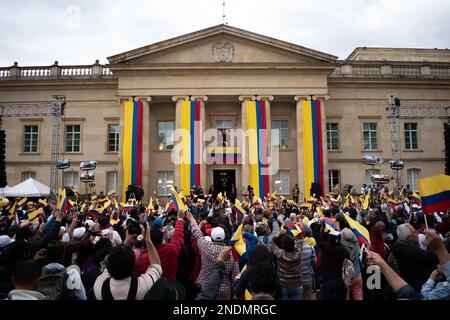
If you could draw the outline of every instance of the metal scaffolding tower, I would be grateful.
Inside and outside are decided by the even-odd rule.
[[[402,106],[399,99],[393,95],[389,95],[389,105],[387,109],[387,118],[389,121],[390,138],[392,154],[392,160],[396,161],[400,161],[400,135],[399,120],[402,119],[436,119],[434,118],[448,119],[450,124],[450,106],[438,105],[425,105],[407,106],[409,105]],[[398,170],[395,170],[394,191],[397,196],[399,193],[399,188],[401,184],[400,178]]]
[[[51,97],[55,100],[53,102],[33,103],[0,103],[0,117],[22,117],[45,116],[52,116],[52,135],[51,158],[51,167],[50,188],[54,193],[58,186],[58,171],[56,167],[58,161],[60,157],[60,138],[61,118],[64,113],[65,101],[66,96],[60,95],[55,95]]]

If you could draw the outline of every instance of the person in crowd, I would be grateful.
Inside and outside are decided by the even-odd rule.
[[[259,202],[252,197],[240,199],[245,215],[233,208],[236,195],[223,193],[219,202],[209,195],[202,195],[201,188],[195,184],[191,194],[180,197],[187,207],[183,211],[174,191],[164,204],[153,192],[153,207],[135,199],[120,203],[116,191],[81,197],[73,188],[66,188],[66,200],[60,192],[57,199],[9,199],[0,205],[0,299],[19,300],[210,300],[269,300],[273,299],[370,300],[380,301],[398,299],[449,300],[449,256],[446,247],[449,243],[448,211],[425,215],[418,197],[407,197],[406,191],[397,197],[384,185],[371,185],[369,205],[365,206],[365,196],[333,194],[316,195],[300,205],[294,201],[272,193]],[[377,265],[381,270],[380,288],[370,288],[368,281]],[[363,239],[354,222],[367,230],[368,242]],[[347,185],[345,193],[352,189]]]
[[[316,238],[317,244],[322,254],[322,258],[319,269],[323,279],[321,294],[323,300],[345,300],[346,296],[346,287],[342,277],[343,271],[343,267],[345,259],[351,260],[350,255],[346,248],[341,244],[341,237],[340,233],[336,231],[325,233],[325,222],[322,220],[320,224],[316,223],[313,230],[314,236]]]
[[[292,188],[293,201],[296,203],[298,203],[300,191],[300,189],[299,189],[297,184],[296,183],[293,189]]]
[[[85,289],[81,279],[80,270],[78,266],[72,265],[67,268],[63,265],[64,251],[64,244],[62,241],[52,240],[47,247],[47,249],[41,249],[38,253],[47,263],[42,269],[42,274],[39,280],[39,291],[45,295],[50,300],[87,300]]]
[[[250,270],[257,265],[261,263],[270,263],[274,268],[275,266],[272,253],[265,244],[259,243],[253,251],[247,264],[247,268],[244,270],[236,277],[234,285],[234,292],[237,298],[241,299],[245,299],[245,291],[250,289],[248,281],[248,275]],[[277,283],[276,290],[274,293],[274,298],[281,299],[283,296],[283,292],[282,288],[281,283],[277,275]]]
[[[14,286],[14,290],[11,290],[8,295],[8,300],[45,300],[47,297],[38,291],[39,283],[39,278],[40,280],[42,270],[38,263],[32,260],[23,260],[18,262],[15,268],[14,273],[12,277],[12,281]]]
[[[228,229],[224,226],[217,226],[211,230],[210,241],[205,238],[201,230],[206,223],[204,219],[199,226],[190,212],[186,216],[191,224],[193,234],[197,242],[201,257],[201,269],[197,280],[197,284],[202,290],[202,285],[207,281],[219,254],[224,248],[229,237],[226,237],[225,229],[226,231]],[[221,300],[229,300],[232,296],[232,282],[239,273],[238,262],[232,256],[226,263],[226,275],[220,286],[216,299]]]
[[[146,227],[141,227],[148,253],[149,266],[146,272],[137,278],[132,277],[135,261],[135,256],[130,246],[125,244],[114,247],[109,255],[105,259],[105,271],[96,279],[93,290],[96,300],[143,300],[144,296],[149,291],[156,281],[160,279],[162,274],[161,263],[159,256],[151,238],[151,228],[147,221]]]
[[[159,255],[163,272],[162,277],[169,280],[174,281],[176,280],[176,275],[178,267],[178,257],[183,246],[184,242],[184,219],[185,213],[181,210],[179,210],[176,222],[175,229],[170,238],[168,236],[165,241],[164,238],[169,232],[164,231],[159,223],[154,223],[151,234],[153,243]],[[143,274],[147,269],[149,265],[149,260],[147,254],[148,250],[144,250],[145,242],[141,241],[141,246],[135,249],[136,261],[135,260],[137,271],[136,276]]]
[[[360,248],[359,243],[355,235],[350,228],[344,228],[341,232],[341,241],[342,245],[346,248],[349,254],[354,267],[354,271],[352,277],[352,281],[350,286],[347,290],[346,300],[350,300],[351,297],[353,300],[363,300],[363,281],[361,273],[360,260],[359,261],[360,253]]]
[[[295,239],[291,234],[286,232],[286,230],[280,230],[277,235],[273,238],[271,240],[268,247],[273,253],[277,259],[277,273],[281,282],[284,300],[300,300],[303,298],[302,275],[300,266],[302,249],[302,241],[299,239]]]
[[[418,234],[414,228],[410,224],[406,223],[399,226],[397,229],[398,240],[394,244],[393,249],[393,253],[397,261],[400,273],[400,274],[405,280],[408,283],[418,292],[420,292],[422,286],[427,280],[432,271],[435,270],[438,260],[434,252],[430,250],[424,250],[419,247]]]
[[[301,261],[300,266],[303,291],[303,300],[311,300],[312,291],[314,284],[315,273],[314,272],[317,262],[316,255],[314,247],[309,244],[305,239],[302,243],[301,256]]]

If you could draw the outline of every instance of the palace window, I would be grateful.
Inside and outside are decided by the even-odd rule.
[[[173,186],[174,182],[174,172],[172,171],[158,171],[157,174],[157,185],[158,195],[161,196],[165,196],[170,194],[170,190]]]
[[[377,123],[363,123],[363,132],[364,146],[364,150],[376,150],[378,149],[377,136]]]
[[[379,169],[367,169],[365,172],[365,184],[368,186],[372,185],[372,182],[371,177],[375,175],[380,175],[380,173],[381,173]]]
[[[117,124],[109,124],[108,127],[108,144],[107,151],[110,152],[118,152],[119,150],[119,125]]]
[[[36,179],[36,172],[30,171],[26,171],[21,173],[21,182],[23,182],[31,178]]]
[[[231,146],[232,144],[231,139],[231,135],[230,133],[232,128],[232,121],[230,120],[216,120],[217,138],[217,146],[220,147],[224,147]]]
[[[338,170],[329,170],[328,174],[329,176],[329,192],[333,192],[333,189],[336,185],[341,184],[340,179],[341,181],[340,175],[340,171]]]
[[[338,124],[336,123],[327,123],[327,142],[328,150],[331,151],[335,151],[339,150],[339,137]]]
[[[413,192],[418,192],[418,185],[417,180],[421,178],[421,169],[415,168],[411,169],[408,169],[407,172],[407,180],[410,187]]]
[[[405,123],[404,126],[405,142],[405,146],[406,150],[417,150],[418,148],[418,127],[417,123]]]
[[[23,152],[26,153],[34,153],[38,151],[38,126],[36,125],[27,125],[25,126],[24,127],[24,147]]]
[[[67,186],[76,189],[78,189],[79,182],[78,173],[76,172],[65,172],[63,176],[63,186]]]
[[[66,129],[65,144],[66,148],[65,149],[66,152],[80,152],[81,150],[80,146],[81,142],[81,126],[79,125],[66,125]]]
[[[160,151],[168,151],[173,149],[174,145],[174,134],[175,122],[171,121],[160,121],[162,122],[158,122],[158,147]]]
[[[285,195],[289,195],[290,193],[290,171],[288,170],[279,170],[277,174],[274,175],[274,180],[273,178],[274,184],[274,192],[275,190],[278,194]]]
[[[288,149],[289,145],[289,134],[288,121],[286,120],[275,120],[273,121],[272,122],[272,143],[274,147],[274,148],[283,149]]]
[[[117,172],[113,171],[114,172],[107,172],[106,177],[106,191],[108,192],[114,190],[117,192],[118,188],[117,179]]]

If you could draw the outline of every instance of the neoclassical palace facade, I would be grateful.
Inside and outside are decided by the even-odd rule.
[[[66,95],[66,104],[62,121],[60,159],[71,159],[72,166],[60,175],[60,183],[77,187],[84,193],[84,184],[80,183],[80,161],[97,160],[94,191],[122,190],[128,169],[123,150],[127,127],[124,106],[134,100],[142,107],[142,120],[139,132],[141,138],[140,181],[147,195],[155,191],[160,195],[167,195],[172,185],[181,186],[186,169],[172,160],[179,139],[175,129],[183,127],[182,105],[191,100],[198,108],[195,115],[200,124],[196,132],[201,136],[212,129],[218,133],[197,144],[204,154],[204,159],[189,173],[196,175],[206,192],[212,185],[225,192],[233,184],[241,195],[254,178],[249,160],[252,156],[251,142],[244,134],[251,124],[248,106],[252,104],[264,108],[264,125],[268,133],[256,141],[267,150],[270,158],[277,154],[277,170],[268,175],[268,191],[289,195],[296,183],[304,193],[309,188],[305,168],[309,150],[323,150],[320,160],[325,193],[335,185],[352,184],[358,193],[363,183],[369,183],[373,174],[393,175],[388,163],[392,156],[389,127],[386,112],[389,94],[394,94],[401,99],[402,105],[450,105],[450,50],[432,49],[357,48],[346,60],[307,48],[225,25],[219,25],[109,57],[109,65],[59,66],[25,67],[18,64],[0,69],[0,104],[24,102],[40,103],[52,101],[52,95]],[[7,182],[10,187],[30,177],[50,186],[52,131],[52,117],[2,118],[2,126],[6,133]],[[400,155],[406,166],[400,173],[403,183],[417,189],[416,179],[444,173],[444,124],[448,119],[411,117],[400,121]],[[319,103],[321,111],[313,124],[320,126],[320,137],[313,137],[315,146],[308,150],[305,133],[309,129],[301,109],[305,101]],[[382,165],[368,168],[361,160],[366,155],[380,156],[386,160]]]

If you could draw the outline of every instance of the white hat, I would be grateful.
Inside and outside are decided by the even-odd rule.
[[[74,228],[73,234],[73,238],[78,238],[76,239],[82,238],[85,232],[86,232],[86,228],[82,227],[80,227],[75,229]]]
[[[89,227],[91,227],[95,222],[91,220],[86,220],[86,225]]]
[[[62,241],[66,243],[70,242],[70,237],[68,233],[66,231],[62,237]]]
[[[224,241],[225,239],[225,233],[223,229],[224,228],[218,227],[214,228],[213,228],[211,232],[211,237],[213,241]]]
[[[230,208],[226,208],[226,213],[230,213],[231,214],[232,213],[232,209]]]
[[[6,235],[2,235],[1,237],[0,235],[0,248],[6,247],[8,245],[12,242],[14,241],[10,238],[10,237]]]

